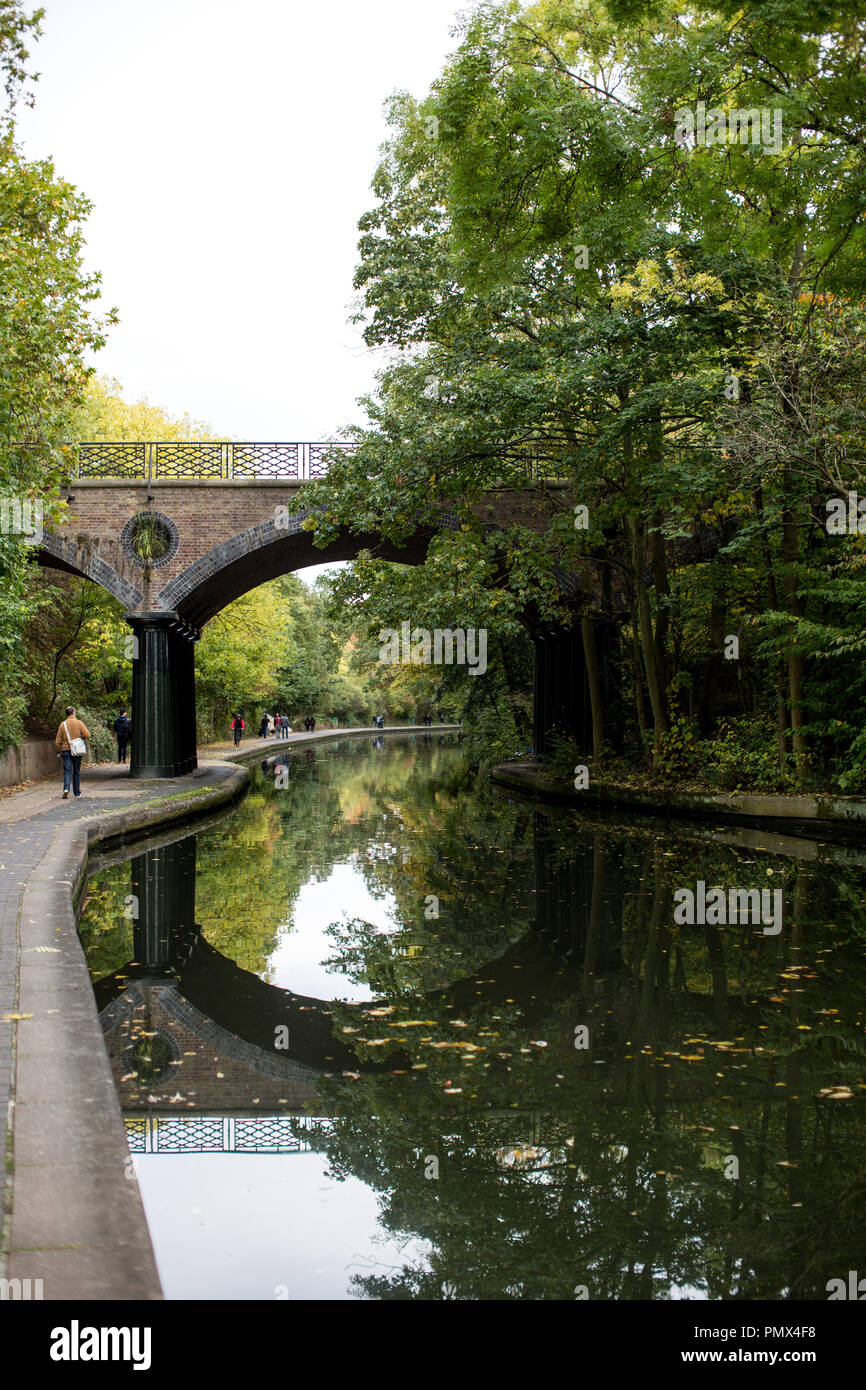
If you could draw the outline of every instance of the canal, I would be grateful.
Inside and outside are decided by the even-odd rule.
[[[100,862],[89,884],[79,925],[166,1298],[180,1299],[818,1299],[863,1262],[866,1228],[866,851],[736,828],[542,808],[501,793],[470,766],[458,736],[417,733],[273,750],[253,771],[250,793],[229,815],[119,851]]]

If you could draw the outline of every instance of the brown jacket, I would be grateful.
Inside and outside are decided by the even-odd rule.
[[[55,747],[58,752],[70,751],[69,739],[80,738],[89,740],[91,736],[90,732],[81,720],[74,716],[69,716],[62,722],[58,728],[55,740]],[[69,738],[67,738],[64,728],[65,723]]]

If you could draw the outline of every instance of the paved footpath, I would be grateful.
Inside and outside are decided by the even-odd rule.
[[[18,953],[18,928],[22,897],[28,874],[50,848],[57,823],[84,818],[153,798],[157,787],[160,795],[170,794],[167,783],[143,781],[132,784],[120,765],[99,765],[83,772],[81,797],[62,801],[62,774],[57,774],[0,798],[0,1154],[5,1154],[12,1062],[13,1025],[9,1018],[16,1010]],[[3,1188],[6,1168],[5,1162],[0,1169],[0,1196]]]

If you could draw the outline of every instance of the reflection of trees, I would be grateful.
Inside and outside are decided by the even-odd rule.
[[[404,993],[358,1017],[335,1008],[337,1028],[346,1029],[360,1062],[400,1049],[399,1073],[324,1086],[338,1121],[321,1139],[334,1174],[358,1176],[379,1192],[382,1224],[390,1231],[429,1242],[430,1261],[386,1277],[358,1278],[357,1291],[371,1297],[570,1298],[584,1284],[591,1298],[661,1298],[680,1288],[715,1298],[826,1297],[826,1280],[855,1267],[866,1227],[863,1129],[863,921],[856,950],[827,921],[840,897],[837,882],[805,865],[671,836],[585,829],[576,819],[551,824],[545,836],[536,936],[548,943],[545,989],[542,962],[508,1007],[501,992],[468,989],[461,1007],[458,990],[411,1000]],[[781,941],[750,925],[675,927],[671,891],[702,876],[709,883],[764,887],[768,868],[785,871],[787,912]],[[590,1051],[574,1050],[576,1024],[590,1028]],[[587,893],[576,895],[580,864],[593,866]],[[527,1159],[506,1167],[502,1153],[522,1144]],[[374,942],[380,976],[388,940]],[[425,1177],[431,1155],[439,1160],[439,1180]],[[739,1179],[730,1180],[731,1156],[739,1162]]]
[[[496,955],[523,932],[532,910],[528,869],[533,851],[528,813],[515,806],[493,811],[492,798],[480,799],[461,760],[457,739],[420,735],[412,742],[388,742],[385,756],[371,754],[365,741],[349,740],[315,750],[314,758],[289,756],[288,786],[276,789],[273,778],[258,778],[237,816],[245,816],[219,846],[220,829],[199,837],[198,903],[212,904],[211,911],[197,909],[208,941],[238,960],[238,952],[221,946],[214,924],[223,918],[226,893],[243,896],[253,917],[263,878],[279,888],[257,907],[260,919],[269,914],[274,929],[291,918],[293,901],[306,881],[326,879],[336,864],[352,859],[374,898],[394,897],[399,930],[386,938],[364,923],[335,928],[337,968],[367,979],[375,992],[444,985],[456,965],[459,973]],[[268,866],[253,864],[248,878],[242,877],[237,849],[266,817],[268,830],[262,836],[273,856]],[[425,918],[425,901],[430,894],[439,898],[439,918]],[[491,873],[478,873],[481,859]]]
[[[663,1297],[678,1289],[717,1298],[825,1297],[826,1280],[858,1267],[864,1236],[864,948],[866,924],[861,868],[741,848],[713,839],[710,831],[535,813],[472,785],[451,750],[419,740],[378,754],[347,741],[336,756],[293,757],[286,790],[259,781],[229,822],[200,834],[196,917],[219,948],[259,971],[301,885],[355,854],[373,894],[393,893],[401,929],[383,934],[360,922],[333,932],[341,964],[372,984],[380,1002],[367,1008],[333,1005],[330,1027],[357,1059],[359,1076],[323,1079],[320,1113],[337,1117],[320,1141],[336,1176],[356,1175],[376,1190],[387,1230],[429,1242],[429,1263],[357,1281],[358,1291],[372,1297],[569,1298],[584,1284],[591,1298]],[[742,888],[784,885],[786,909],[781,937],[766,936],[753,924],[675,926],[672,890],[698,881]],[[91,940],[105,959],[106,920],[122,905],[122,893],[104,884],[92,901]],[[439,919],[423,916],[429,894],[440,899]],[[574,1048],[577,1026],[589,1028],[589,1049]],[[439,1178],[425,1177],[431,1156],[439,1161]],[[369,1062],[387,1063],[394,1072],[361,1070]],[[739,1179],[726,1178],[732,1156],[739,1162]]]
[[[128,866],[122,866],[104,872],[88,884],[86,905],[79,926],[79,931],[92,980],[97,980],[112,974],[133,958],[133,921],[126,908],[126,897],[131,893],[130,872]]]

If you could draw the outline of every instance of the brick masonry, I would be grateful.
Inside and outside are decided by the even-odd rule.
[[[89,577],[112,593],[128,609],[175,610],[194,626],[201,626],[227,603],[266,580],[311,565],[353,558],[362,549],[373,549],[385,558],[404,563],[422,563],[434,528],[422,526],[399,548],[374,535],[346,533],[326,548],[318,549],[302,526],[304,513],[289,517],[285,511],[304,484],[285,480],[178,481],[154,480],[149,494],[146,482],[75,480],[67,496],[68,512],[63,525],[45,536],[38,559],[44,564]],[[562,490],[550,485],[519,492],[505,489],[489,494],[476,510],[485,525],[499,528],[516,522],[544,532],[554,514],[567,505]],[[144,571],[126,554],[120,537],[124,526],[138,511],[159,511],[177,527],[179,543],[173,559],[153,571],[150,592],[145,592]],[[453,515],[441,514],[438,527],[448,529],[456,525]]]

